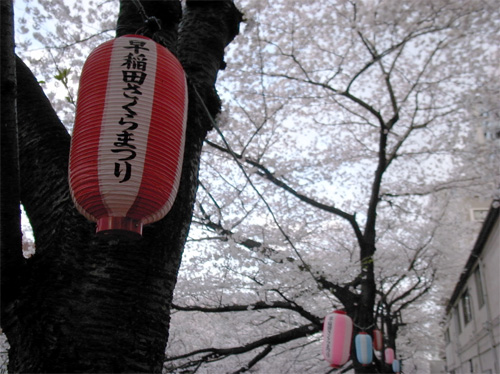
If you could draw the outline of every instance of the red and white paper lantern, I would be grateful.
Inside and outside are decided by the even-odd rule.
[[[349,359],[352,339],[353,327],[353,323],[350,317],[343,311],[334,311],[334,312],[326,316],[323,327],[323,343],[322,350],[324,359],[329,362],[331,366],[337,368],[343,366]]]
[[[383,338],[381,330],[377,329],[374,329],[373,332],[373,348],[378,351],[381,351],[383,347]]]
[[[361,332],[355,336],[355,343],[356,355],[358,362],[363,365],[367,365],[371,363],[373,359],[373,354],[372,339],[370,335],[365,332]]]
[[[167,214],[174,202],[179,184],[184,148],[187,107],[187,90],[185,74],[180,64],[171,52],[147,37],[136,35],[126,35],[107,42],[99,46],[90,54],[82,70],[75,122],[70,150],[69,179],[71,193],[77,209],[90,220],[97,222],[97,233],[117,233],[137,237],[142,234],[142,225],[158,221]]]
[[[394,360],[394,350],[391,348],[386,348],[384,352],[385,363],[389,365],[393,365],[392,364]]]

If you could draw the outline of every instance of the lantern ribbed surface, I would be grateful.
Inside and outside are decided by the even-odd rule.
[[[97,233],[122,232],[129,233],[133,236],[142,234],[142,225],[158,221],[167,214],[174,202],[180,179],[184,146],[187,111],[187,91],[185,74],[178,60],[166,48],[143,36],[125,35],[102,44],[91,53],[84,65],[81,76],[76,115],[71,145],[69,169],[69,180],[72,197],[78,210],[89,219],[97,222]]]
[[[331,366],[337,368],[342,366],[349,360],[353,329],[353,324],[351,318],[342,311],[334,311],[333,313],[326,315],[323,326],[323,340],[322,351],[324,359],[329,362]]]
[[[394,350],[391,348],[386,348],[384,352],[385,363],[389,365],[393,365],[392,364],[394,360]]]
[[[372,337],[365,332],[361,332],[355,336],[355,343],[356,355],[358,362],[363,365],[367,365],[371,363],[373,359],[373,352],[372,341]]]
[[[383,347],[383,336],[381,330],[377,329],[374,329],[373,332],[373,348],[378,351],[381,351]]]

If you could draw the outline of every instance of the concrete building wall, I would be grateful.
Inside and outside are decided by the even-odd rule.
[[[491,229],[487,239],[478,253],[473,253],[464,271],[469,275],[459,283],[455,296],[448,307],[446,339],[446,365],[448,373],[456,374],[477,373],[500,374],[500,368],[498,362],[500,354],[500,223],[497,211],[496,220]]]

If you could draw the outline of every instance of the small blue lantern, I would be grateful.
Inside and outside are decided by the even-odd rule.
[[[358,362],[364,366],[368,365],[372,362],[373,358],[373,345],[371,336],[365,332],[361,332],[355,336],[355,342],[356,354]]]
[[[401,369],[400,360],[395,359],[392,364],[392,368],[395,373],[399,373]]]

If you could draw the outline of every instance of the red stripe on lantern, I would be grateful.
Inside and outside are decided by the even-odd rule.
[[[144,224],[154,222],[162,218],[170,209],[173,204],[176,195],[180,177],[185,136],[185,126],[151,126],[149,133],[149,143],[146,158],[157,162],[147,162],[144,166],[144,172],[148,177],[148,183],[142,184],[136,200],[130,210],[129,215],[135,217],[142,217]],[[165,83],[155,85],[155,97],[167,97],[177,94],[176,101],[187,103],[187,93],[183,69],[177,61],[169,59],[170,52],[164,48],[158,48],[158,59],[172,62],[166,70],[157,72],[157,79]],[[187,112],[184,107],[168,106],[156,99],[153,103],[151,122],[160,123],[167,118],[174,123],[185,123]],[[180,163],[168,163],[154,158],[163,153],[173,160],[180,160]],[[164,175],[172,183],[164,184],[159,183]],[[177,143],[164,143],[164,139],[175,138]],[[162,191],[163,193],[154,194],[155,191]],[[152,194],[156,199],[149,198]],[[178,74],[171,74],[174,70]]]
[[[373,332],[373,348],[378,351],[381,351],[383,348],[383,338],[381,330],[378,329],[374,329]]]
[[[324,359],[329,362],[332,367],[341,367],[349,360],[353,328],[353,324],[351,318],[342,311],[335,311],[327,316],[326,315],[323,327],[323,343],[322,350]]]
[[[102,234],[113,232],[136,237],[142,233],[142,225],[157,221],[167,214],[174,202],[180,179],[184,146],[187,109],[187,91],[185,75],[179,62],[168,50],[145,36],[127,35],[102,44],[91,53],[84,66],[81,77],[77,110],[70,154],[69,180],[72,196],[79,211],[89,219],[97,222],[97,232]]]
[[[99,77],[89,77],[86,84],[81,84],[79,88],[78,105],[72,137],[70,155],[69,174],[71,194],[79,211],[89,220],[96,221],[97,217],[105,215],[106,211],[99,192],[99,186],[97,170],[98,160],[98,150],[100,131],[100,125],[105,107],[94,103],[104,103],[106,94],[108,70],[104,69]],[[82,71],[82,77],[89,72],[102,70],[102,66],[109,66],[112,50],[105,45],[100,45],[91,53]],[[85,205],[93,208],[85,209],[80,205],[79,200]],[[85,120],[85,126],[76,126],[83,122],[83,115]],[[93,55],[98,55],[99,59],[89,58]]]

